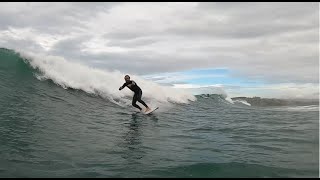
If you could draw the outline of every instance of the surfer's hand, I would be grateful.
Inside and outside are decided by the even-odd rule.
[[[122,90],[122,87],[120,87],[119,90]]]

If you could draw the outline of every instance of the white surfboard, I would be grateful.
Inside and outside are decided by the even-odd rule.
[[[146,115],[151,113],[160,108],[158,107],[154,107],[156,108],[150,108],[152,109],[144,113],[145,115],[146,113]]]

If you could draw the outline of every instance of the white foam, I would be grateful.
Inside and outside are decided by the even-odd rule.
[[[234,104],[234,102],[230,97],[226,97],[225,100],[232,104]]]
[[[40,80],[50,79],[63,88],[69,88],[80,89],[88,93],[91,93],[99,95],[121,106],[130,105],[133,93],[132,91],[126,88],[121,91],[117,90],[124,82],[123,76],[126,74],[119,71],[107,71],[89,67],[85,65],[68,61],[62,57],[39,54],[35,54],[28,52],[19,52],[22,57],[27,59],[29,63],[32,67],[41,71],[42,74],[35,76]],[[195,101],[196,97],[191,93],[182,89],[178,89],[170,87],[162,86],[158,84],[140,77],[136,75],[130,74],[132,80],[134,80],[141,88],[143,92],[143,98],[147,103],[156,104],[166,103],[170,102],[175,103],[189,103],[189,101]]]
[[[244,100],[236,100],[233,102],[239,102],[248,106],[251,106],[251,104]]]
[[[290,111],[319,111],[319,106],[317,105],[310,105],[308,106],[302,106],[288,107],[283,108]]]

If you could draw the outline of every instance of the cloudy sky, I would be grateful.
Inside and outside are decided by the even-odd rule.
[[[140,75],[155,82],[180,87],[195,87],[218,86],[223,87],[229,94],[236,95],[271,97],[284,97],[319,98],[319,3],[313,2],[306,3],[298,2],[279,3],[275,2],[254,3],[218,2],[185,2],[153,2],[149,3],[141,2],[101,2],[90,3],[76,2],[42,2],[38,3],[22,2],[0,2],[0,47],[49,54],[63,57],[67,60],[83,63],[90,66],[108,70],[118,70],[122,72]]]

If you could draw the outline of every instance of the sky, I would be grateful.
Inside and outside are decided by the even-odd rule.
[[[161,84],[179,88],[222,87],[231,96],[250,96],[296,98],[319,98],[319,3],[315,2],[145,2],[0,2],[0,47],[6,48],[60,56],[69,61],[82,63],[88,66],[108,70],[117,70],[130,74],[136,74],[153,81]]]

